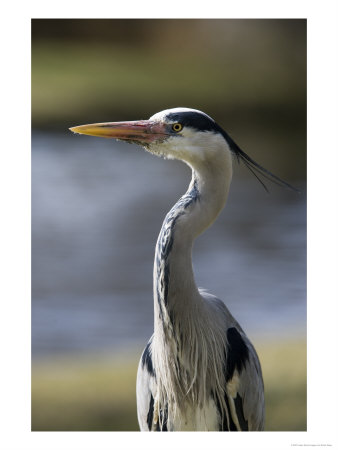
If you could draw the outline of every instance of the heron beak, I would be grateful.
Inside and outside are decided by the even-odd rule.
[[[139,121],[118,122],[98,123],[78,126],[69,128],[71,132],[87,135],[135,142],[142,145],[148,144],[157,141],[161,141],[167,138],[170,134],[166,128],[166,124],[148,120],[141,120]]]

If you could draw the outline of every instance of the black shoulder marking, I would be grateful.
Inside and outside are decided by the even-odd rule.
[[[239,374],[244,367],[246,362],[249,358],[249,353],[248,348],[240,334],[236,328],[232,327],[227,330],[227,335],[228,345],[226,359],[226,383],[233,377],[233,375],[236,368]]]
[[[224,398],[228,412],[229,417],[229,421],[228,423],[227,415],[225,411],[222,411],[222,408],[218,397],[212,391],[211,395],[215,402],[219,415],[220,420],[219,423],[219,431],[237,431],[237,429],[235,423],[234,423],[230,413],[230,408],[228,398],[226,393],[224,394]]]
[[[164,410],[165,411],[160,410],[160,419],[157,424],[156,431],[161,431],[166,432],[168,431],[167,426],[167,405]],[[162,424],[162,429],[160,428],[160,424],[159,422],[163,423]]]
[[[156,427],[155,431],[168,431],[167,428],[167,408],[166,406],[164,413],[164,415],[161,409],[160,414],[160,420],[157,421]],[[154,399],[152,395],[151,396],[148,413],[147,416],[147,423],[149,431],[152,431],[153,420],[154,408]],[[162,424],[162,430],[160,427],[160,421]]]
[[[152,395],[151,396],[150,403],[148,412],[147,417],[147,423],[149,430],[150,432],[152,428],[153,417],[154,405],[154,399]]]
[[[141,362],[142,360],[142,365],[143,369],[145,366],[147,370],[150,375],[155,376],[155,372],[153,366],[151,352],[151,345],[152,339],[151,339],[146,346],[142,355]]]
[[[244,417],[243,406],[243,402],[241,397],[238,393],[236,397],[234,400],[236,411],[237,416],[241,431],[248,431],[248,422]]]

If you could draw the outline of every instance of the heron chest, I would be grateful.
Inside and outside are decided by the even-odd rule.
[[[176,421],[172,425],[172,431],[219,431],[219,414],[216,406],[214,401],[210,396],[210,399],[206,402],[202,408],[198,407],[194,408],[189,406],[186,410],[183,418]]]

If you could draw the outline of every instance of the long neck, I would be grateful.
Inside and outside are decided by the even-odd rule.
[[[213,167],[207,166],[193,167],[191,182],[187,191],[178,201],[166,216],[159,235],[156,247],[154,266],[154,292],[155,334],[160,329],[166,336],[169,329],[171,335],[175,334],[175,322],[184,320],[184,316],[188,313],[190,321],[194,313],[197,313],[202,300],[195,282],[192,264],[192,248],[194,239],[212,224],[226,202],[232,174],[231,161],[226,160],[224,164]]]
[[[222,359],[214,353],[225,351],[222,346],[224,329],[215,323],[215,317],[209,318],[207,305],[199,293],[195,282],[192,265],[192,248],[194,239],[212,224],[226,202],[232,174],[231,153],[223,152],[224,156],[208,164],[190,164],[193,170],[191,183],[186,194],[182,196],[166,216],[157,241],[154,265],[154,333],[152,349],[153,364],[156,375],[157,389],[155,399],[157,414],[161,417],[160,411],[167,410],[168,429],[172,429],[173,420],[186,421],[184,402],[192,403],[199,402],[200,406],[209,392],[207,386],[209,382],[216,386],[223,370]],[[214,334],[205,333],[206,327],[205,321],[212,320]],[[209,370],[209,359],[214,362],[213,370]],[[215,346],[213,339],[220,344]],[[215,380],[215,366],[217,375]]]

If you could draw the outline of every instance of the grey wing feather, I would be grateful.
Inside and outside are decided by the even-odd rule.
[[[228,395],[233,401],[235,412],[240,428],[250,431],[260,431],[264,429],[265,414],[264,397],[264,387],[261,369],[258,357],[254,348],[249,340],[244,333],[240,333],[248,349],[248,358],[244,365],[239,372],[236,368],[232,377],[227,383],[227,391]]]
[[[226,364],[225,371],[227,402],[231,411],[230,423],[221,425],[221,429],[257,431],[264,429],[265,414],[264,397],[264,388],[262,374],[259,359],[253,346],[243,330],[222,301],[216,297],[204,290],[200,289],[200,293],[212,308],[216,308],[218,312],[215,317],[222,315],[226,326],[227,341]]]
[[[137,404],[137,412],[139,425],[141,431],[151,431],[153,420],[154,400],[156,389],[155,373],[154,372],[152,362],[151,348],[152,338],[151,338],[144,350],[138,366],[136,390]]]

